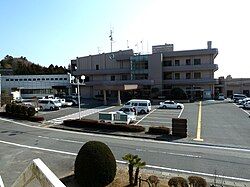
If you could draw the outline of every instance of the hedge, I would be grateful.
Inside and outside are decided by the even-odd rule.
[[[149,127],[149,129],[147,133],[149,134],[164,135],[169,135],[170,133],[170,128],[162,126],[158,127]]]
[[[106,130],[110,130],[126,132],[141,132],[145,131],[145,128],[141,126],[135,125],[127,125],[113,124],[101,122],[100,122],[96,120],[83,119],[79,120],[65,120],[63,124],[66,126],[70,127],[79,128],[90,128]]]

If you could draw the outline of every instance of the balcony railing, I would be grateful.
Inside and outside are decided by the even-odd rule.
[[[190,65],[174,66],[167,66],[163,67],[163,72],[167,72],[180,71],[178,72],[185,71],[190,71],[205,70],[214,70],[214,71],[218,70],[218,65],[216,64],[202,64],[200,65]]]
[[[118,85],[131,84],[146,85],[152,85],[154,84],[154,80],[117,80],[113,81],[107,80],[103,80],[105,81],[95,81],[85,82],[86,86],[102,85]]]
[[[189,84],[214,84],[216,83],[216,79],[210,78],[204,78],[202,79],[180,79],[176,80],[176,79],[167,80],[163,80],[163,83],[166,84],[186,84],[184,85]]]
[[[100,75],[111,74],[109,75],[114,74],[130,74],[130,70],[131,72],[130,68],[126,68],[121,69],[107,69],[91,70],[77,70],[72,72],[72,75],[76,76],[81,75]]]

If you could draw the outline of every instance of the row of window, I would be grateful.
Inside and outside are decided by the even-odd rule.
[[[163,73],[163,79],[166,80],[170,80],[174,79],[176,80],[180,79],[180,73],[176,73],[167,72]],[[201,72],[194,72],[193,74],[193,78],[196,79],[201,79]],[[192,74],[189,72],[187,73],[186,74],[186,79],[190,79],[192,78]],[[173,76],[174,74],[174,78]]]
[[[53,89],[22,89],[21,92],[23,94],[53,94]]]
[[[163,66],[180,66],[180,60],[175,60],[173,64],[172,60],[164,60],[162,63]],[[194,59],[194,65],[201,65],[201,59]],[[186,59],[186,65],[191,65],[191,59]]]
[[[19,78],[21,79],[6,79],[6,81],[46,81],[44,80],[48,81],[51,80],[49,81],[60,80],[67,80],[67,78],[31,78],[33,79],[30,78],[26,79],[28,78],[23,79]]]

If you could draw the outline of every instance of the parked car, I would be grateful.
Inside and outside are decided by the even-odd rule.
[[[243,107],[247,109],[250,109],[250,101],[248,101],[244,103]]]
[[[124,123],[128,125],[129,124],[135,121],[136,121],[136,116],[133,112],[129,114],[127,114],[122,111],[116,111],[114,112],[99,112],[99,120],[100,122],[113,123],[111,124],[120,123]]]
[[[134,107],[136,109],[136,113],[149,113],[151,110],[151,101],[149,100],[133,99],[131,100],[124,104],[126,105],[122,106],[127,108],[130,107]]]
[[[225,100],[225,98],[224,94],[220,93],[218,96],[218,100]]]
[[[250,101],[250,98],[246,97],[248,98],[240,99],[239,98],[238,102],[240,105],[244,105],[246,102]]]
[[[246,98],[247,96],[243,94],[233,94],[233,99],[232,97],[233,101],[233,102],[237,103],[238,101],[238,100]]]
[[[54,99],[39,99],[38,102],[38,106],[40,109],[41,110],[56,110],[60,109],[62,105],[61,104],[58,100]]]
[[[68,107],[73,105],[73,102],[68,102],[64,99],[59,98],[55,98],[61,103],[62,107]]]
[[[137,115],[136,109],[133,107],[123,107],[118,111],[123,111],[124,113],[129,114],[133,113],[133,114]]]
[[[167,108],[180,109],[184,108],[184,105],[180,103],[177,103],[174,101],[167,100],[163,102],[160,102],[160,106],[158,107],[163,108]]]

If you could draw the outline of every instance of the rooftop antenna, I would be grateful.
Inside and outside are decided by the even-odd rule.
[[[140,41],[140,42],[142,46],[142,50],[141,53],[143,53],[143,40]]]
[[[113,31],[114,30],[110,29],[110,36],[109,36],[111,44],[111,52],[112,54],[112,50],[113,36]]]
[[[129,49],[128,39],[127,42],[127,49]]]

